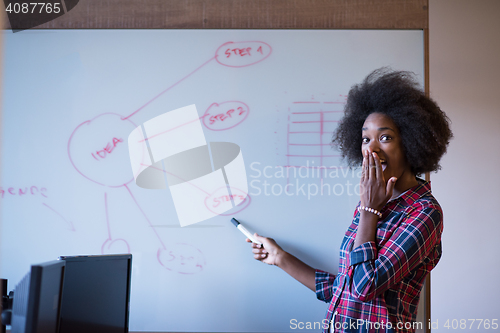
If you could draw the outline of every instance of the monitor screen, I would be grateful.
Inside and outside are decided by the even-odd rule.
[[[52,261],[32,266],[30,272],[26,274],[19,284],[14,288],[14,297],[11,324],[11,333],[57,333],[58,327],[58,318],[60,306],[60,302],[61,290],[64,272],[64,262],[58,261]]]
[[[66,263],[61,304],[59,333],[65,333],[94,332],[118,333],[128,332],[130,290],[131,278],[131,266],[132,254],[122,255],[76,256],[59,258]]]

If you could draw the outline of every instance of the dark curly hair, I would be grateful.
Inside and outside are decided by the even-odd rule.
[[[376,70],[369,74],[361,84],[354,85],[349,92],[344,111],[344,116],[333,136],[332,146],[340,149],[343,158],[347,161],[349,166],[354,167],[361,166],[363,157],[361,152],[362,140],[362,127],[367,117],[372,113],[379,113],[389,116],[394,122],[399,130],[405,155],[413,173],[417,175],[427,172],[436,171],[441,168],[439,162],[441,157],[445,153],[450,140],[453,136],[449,126],[450,120],[434,101],[425,95],[416,81],[414,73],[403,71],[394,71],[385,67]]]

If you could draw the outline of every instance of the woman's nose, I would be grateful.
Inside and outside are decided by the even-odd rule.
[[[377,141],[375,140],[371,140],[369,143],[367,148],[372,152],[379,152],[380,148],[380,147]]]

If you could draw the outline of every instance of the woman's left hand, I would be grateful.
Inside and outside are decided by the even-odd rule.
[[[360,182],[361,198],[361,206],[372,208],[380,211],[392,196],[397,179],[396,177],[390,178],[386,185],[381,164],[378,154],[367,149],[366,149],[363,156],[362,173]]]

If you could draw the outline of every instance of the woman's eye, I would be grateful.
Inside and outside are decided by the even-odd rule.
[[[362,143],[364,144],[369,142],[369,139],[367,138],[362,138]]]
[[[381,138],[381,141],[386,141],[391,139],[391,137],[387,135],[383,135]]]

